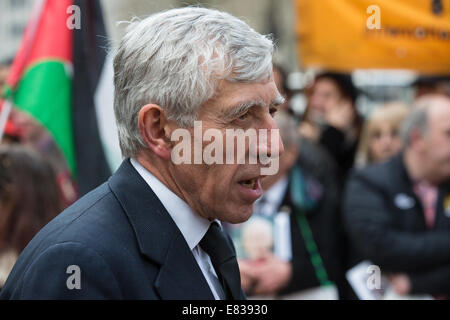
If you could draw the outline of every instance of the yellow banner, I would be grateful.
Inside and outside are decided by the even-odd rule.
[[[295,0],[297,19],[296,31],[299,59],[301,67],[316,67],[338,71],[351,71],[355,69],[368,69],[372,68],[389,69],[408,69],[417,71],[423,74],[450,74],[450,0]]]

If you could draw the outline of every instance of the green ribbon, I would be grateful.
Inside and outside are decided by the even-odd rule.
[[[314,268],[316,276],[321,286],[330,286],[335,284],[329,279],[317,246],[315,241],[308,221],[304,210],[313,205],[308,199],[301,169],[296,166],[294,166],[291,171],[291,197],[294,203],[297,222],[304,240],[306,248],[309,254],[311,262]]]

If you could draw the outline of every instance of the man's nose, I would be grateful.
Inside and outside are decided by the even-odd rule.
[[[265,120],[264,126],[261,128],[267,132],[266,139],[261,139],[262,136],[260,132],[258,135],[258,155],[265,155],[272,158],[280,157],[284,151],[284,147],[279,130],[272,116],[269,114]]]

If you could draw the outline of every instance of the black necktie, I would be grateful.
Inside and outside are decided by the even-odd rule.
[[[241,285],[239,269],[237,262],[236,256],[227,237],[216,222],[213,222],[210,226],[206,234],[200,242],[201,247],[209,256],[216,272],[222,284],[227,299],[238,300],[243,299],[241,292]]]

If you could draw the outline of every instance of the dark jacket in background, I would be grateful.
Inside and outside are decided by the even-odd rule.
[[[407,273],[411,280],[412,286],[412,293],[443,294],[450,294],[450,180],[440,185],[436,209],[435,225],[431,230],[427,230],[421,202],[413,191],[413,186],[403,163],[403,154],[400,154],[384,164],[371,166],[354,171],[350,178],[346,189],[344,203],[344,215],[346,229],[351,240],[353,254],[351,264],[367,259],[380,266],[382,272],[390,272]]]
[[[358,146],[359,140],[349,141],[347,140],[344,132],[332,126],[328,125],[324,125],[319,139],[319,144],[325,148],[337,165],[338,171],[338,177],[340,181],[341,186],[345,185],[346,178],[349,172],[353,166]]]
[[[339,197],[338,181],[336,175],[336,166],[327,153],[319,146],[302,138],[297,164],[303,175],[306,185],[318,202],[318,206],[305,213],[329,279],[336,283],[341,297],[345,284],[343,261],[343,247],[342,230],[340,226]],[[286,294],[319,286],[320,284],[317,278],[298,223],[294,206],[290,193],[291,189],[289,184],[287,191],[280,207],[287,206],[291,209],[290,219],[291,229],[292,251],[293,277],[287,286],[279,294]]]
[[[21,254],[6,283],[0,294],[0,299],[215,299],[193,255],[181,233],[162,204],[147,184],[126,158],[116,173],[105,183],[78,201],[58,216],[39,232]],[[81,271],[81,289],[69,289],[66,282],[71,275],[66,269],[72,265],[77,265]]]

